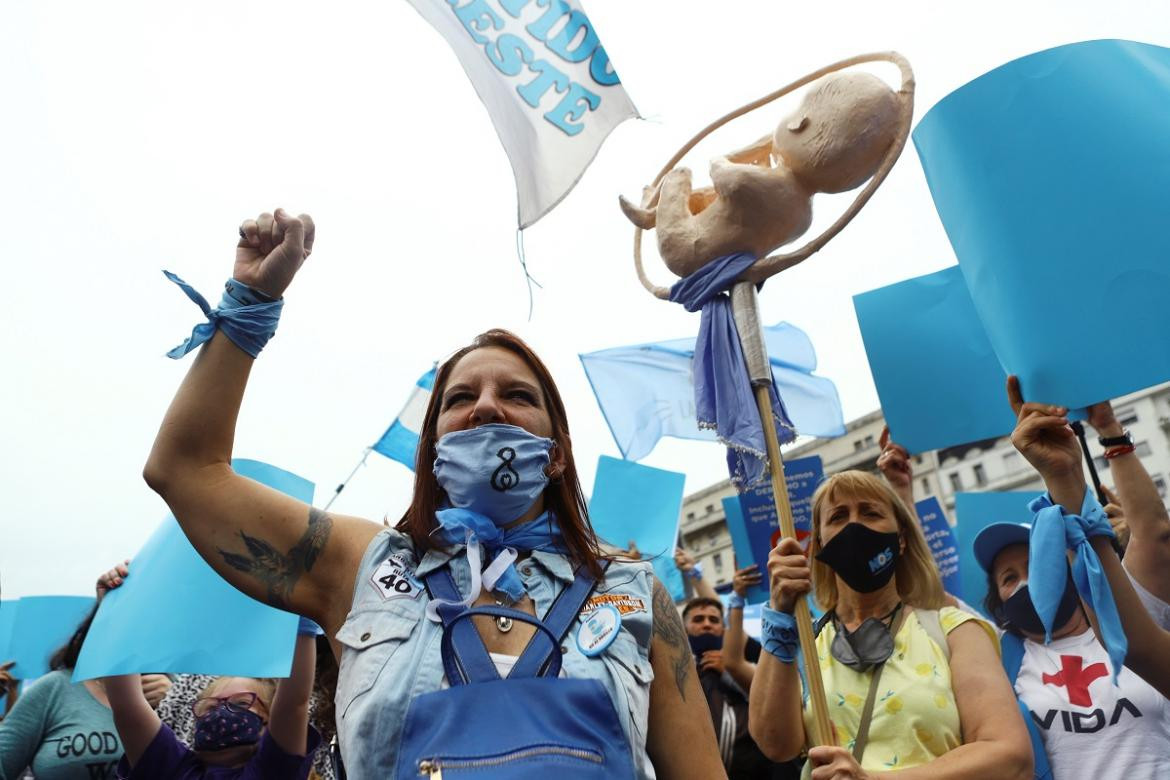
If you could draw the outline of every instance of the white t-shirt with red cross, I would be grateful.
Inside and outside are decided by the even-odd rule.
[[[1048,646],[1028,640],[1014,690],[1026,705],[1043,738],[1055,780],[1126,778],[1130,780],[1157,780],[1170,777],[1170,702],[1126,667],[1113,685],[1109,658],[1091,630],[1078,635],[1055,640]],[[1165,628],[1170,628],[1170,607],[1134,582],[1134,586],[1150,614]]]

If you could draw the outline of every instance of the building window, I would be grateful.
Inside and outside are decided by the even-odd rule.
[[[1018,451],[1013,450],[1003,454],[1003,464],[1004,468],[1007,473],[1013,473],[1021,468],[1021,459]]]
[[[873,435],[867,435],[864,440],[864,445],[866,448],[874,446],[875,442]]]
[[[924,477],[921,481],[923,496],[929,496],[931,492],[929,480]]]
[[[923,461],[923,459],[921,455],[915,455],[914,458],[914,463],[917,465],[922,465]]]
[[[949,474],[949,480],[953,492],[957,493],[963,491],[962,481],[959,473],[957,471],[953,473]]]
[[[723,565],[721,553],[715,553],[713,557],[713,563],[716,574],[718,574],[722,572]]]
[[[688,512],[686,515],[687,521],[691,521],[695,520],[696,516],[695,512]]]
[[[1139,418],[1135,410],[1133,409],[1126,409],[1117,412],[1115,416],[1119,423],[1124,427],[1128,427],[1137,423]]]
[[[1160,476],[1154,476],[1153,479],[1154,484],[1160,496],[1165,499],[1167,491],[1167,485],[1165,479]]]
[[[862,450],[864,445],[862,440],[854,440],[854,447],[856,453]]]
[[[706,505],[706,513],[709,514],[714,513],[715,509],[714,505],[713,504],[710,504]]]
[[[1135,449],[1136,454],[1140,456],[1149,456],[1151,453],[1151,449],[1148,442],[1144,441],[1136,444]]]
[[[974,464],[973,470],[977,486],[982,487],[986,485],[988,481],[984,468],[982,464]]]
[[[1093,458],[1097,471],[1100,472],[1109,469],[1109,461],[1103,456],[1097,456]]]

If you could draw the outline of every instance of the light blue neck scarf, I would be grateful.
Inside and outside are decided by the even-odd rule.
[[[515,567],[518,552],[539,550],[566,553],[558,523],[553,515],[546,511],[535,519],[508,529],[499,528],[489,517],[467,509],[451,507],[437,511],[436,515],[439,525],[431,534],[448,545],[465,544],[471,573],[471,591],[458,605],[464,607],[471,607],[481,590],[503,592],[513,604],[525,594],[525,587]],[[433,599],[427,606],[427,616],[433,620],[438,620],[438,608],[448,603]],[[483,554],[484,550],[491,560],[483,569]]]

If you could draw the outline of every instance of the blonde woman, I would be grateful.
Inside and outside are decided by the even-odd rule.
[[[921,530],[908,509],[884,481],[867,473],[849,470],[827,478],[813,497],[813,531],[808,560],[795,539],[782,539],[768,558],[772,607],[764,610],[764,644],[750,700],[750,731],[762,750],[775,761],[790,760],[806,747],[811,711],[803,711],[801,683],[795,661],[797,642],[792,612],[797,599],[812,591],[824,612],[816,645],[838,745],[814,747],[808,753],[813,780],[862,780],[893,772],[905,780],[921,777],[936,780],[995,777],[1004,780],[1032,777],[1031,747],[1010,686],[998,661],[996,636],[989,626],[968,613],[946,606],[941,582]],[[871,698],[870,717],[862,717]]]

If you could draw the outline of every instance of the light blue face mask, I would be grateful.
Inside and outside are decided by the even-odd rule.
[[[497,526],[509,525],[528,511],[544,491],[549,481],[546,469],[550,462],[550,451],[555,443],[550,439],[537,436],[517,426],[494,423],[445,434],[437,443],[433,472],[439,484],[445,491],[451,506],[471,511],[488,517]]]

